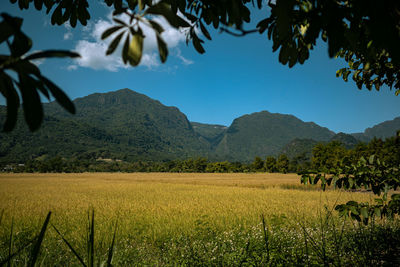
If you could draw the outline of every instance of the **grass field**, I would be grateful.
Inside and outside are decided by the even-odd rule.
[[[81,174],[0,174],[0,212],[3,211],[3,219],[0,226],[1,250],[3,257],[7,252],[11,225],[13,220],[14,247],[39,230],[48,211],[52,211],[51,221],[80,252],[84,254],[88,220],[88,209],[94,209],[95,215],[96,245],[100,260],[106,258],[107,248],[110,244],[115,223],[118,219],[117,240],[114,260],[117,265],[149,264],[154,265],[197,264],[229,265],[240,262],[242,257],[247,258],[250,250],[264,246],[261,215],[264,215],[272,239],[281,244],[288,242],[298,242],[304,235],[300,227],[318,227],[326,214],[325,207],[331,210],[335,203],[341,203],[351,200],[372,202],[373,194],[329,190],[323,193],[318,187],[300,185],[300,177],[294,174],[208,174],[146,173],[83,173]],[[48,229],[41,255],[43,264],[75,265],[80,263],[74,260],[74,256],[56,233]],[[333,213],[332,222],[340,224],[337,214]],[[263,262],[262,256],[266,249],[258,249],[265,250],[259,253],[259,262]],[[16,258],[16,264],[24,264],[22,255],[19,262]],[[292,244],[290,249],[301,249]]]

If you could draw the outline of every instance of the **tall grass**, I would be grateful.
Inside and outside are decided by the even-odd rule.
[[[83,267],[106,266],[149,265],[174,266],[178,265],[197,266],[337,266],[379,266],[398,265],[400,261],[400,223],[395,220],[367,226],[360,224],[349,224],[343,219],[334,218],[331,210],[326,209],[321,215],[319,222],[308,223],[303,221],[298,224],[281,224],[269,225],[261,215],[261,223],[256,227],[225,232],[203,231],[208,227],[200,226],[196,235],[184,235],[176,236],[169,240],[164,240],[155,244],[141,244],[136,247],[120,242],[116,251],[117,221],[114,227],[112,239],[104,256],[95,237],[96,232],[94,210],[89,213],[86,237],[86,261],[53,224],[52,228],[71,252],[64,265],[75,265],[79,262]],[[57,259],[50,257],[58,247],[46,247],[45,253],[42,248],[51,213],[49,212],[43,224],[39,233],[34,240],[26,240],[29,245],[12,252],[10,245],[13,241],[13,228],[10,229],[10,239],[4,241],[9,244],[8,257],[0,260],[0,266],[27,266],[56,265]]]

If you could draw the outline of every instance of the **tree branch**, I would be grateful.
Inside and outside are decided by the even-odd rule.
[[[221,27],[220,30],[220,32],[224,32],[234,36],[241,37],[250,34],[254,33],[259,32],[259,28],[250,30],[236,29],[240,32],[238,33],[230,30],[230,29],[223,27]]]

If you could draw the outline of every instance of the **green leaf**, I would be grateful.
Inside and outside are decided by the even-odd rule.
[[[368,218],[369,217],[367,208],[366,207],[362,207],[360,211],[361,215],[365,218]]]
[[[340,77],[345,70],[344,68],[337,70],[336,73],[336,77]]]
[[[375,155],[372,155],[370,156],[368,161],[370,162],[368,163],[372,165],[374,163]]]
[[[145,6],[145,1],[143,0],[138,0],[138,4],[139,10],[140,11],[144,10]]]
[[[168,56],[168,48],[165,42],[161,37],[159,34],[156,34],[157,41],[159,53],[162,64],[163,63],[165,62]]]
[[[393,194],[391,197],[392,200],[400,200],[400,194]]]
[[[374,213],[376,217],[381,217],[381,212],[380,208],[375,207],[377,208],[374,209]]]
[[[109,55],[113,53],[117,47],[121,40],[125,32],[123,32],[119,34],[110,44],[106,52],[106,55]]]
[[[129,46],[128,54],[128,58],[129,62],[132,66],[136,66],[140,63],[142,55],[143,47],[143,42],[144,38],[140,29],[139,33],[135,34],[133,37],[131,42]]]
[[[101,39],[103,40],[107,38],[114,33],[119,30],[125,27],[123,26],[115,26],[113,27],[112,27],[103,32],[102,36],[101,34]]]

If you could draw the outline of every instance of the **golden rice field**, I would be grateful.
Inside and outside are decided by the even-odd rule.
[[[372,202],[374,196],[368,193],[333,190],[321,191],[318,186],[300,185],[300,176],[293,174],[238,173],[232,174],[152,173],[90,173],[68,174],[0,174],[0,265],[29,266],[33,255],[39,255],[35,266],[107,266],[111,255],[113,266],[312,266],[326,265],[339,266],[346,265],[365,266],[400,263],[400,250],[395,250],[400,239],[400,224],[384,224],[380,227],[363,227],[339,218],[336,212],[332,212],[333,216],[327,216],[334,205],[353,200],[361,202]],[[53,213],[38,254],[33,253],[34,244],[49,210]],[[88,227],[90,210],[94,210],[94,227]],[[80,264],[79,259],[68,246],[68,241],[85,264]],[[111,246],[114,229],[116,233],[115,246]],[[9,261],[8,256],[17,251]],[[265,226],[262,222],[261,214],[265,219]],[[60,230],[60,235],[53,226]],[[361,233],[365,238],[359,239]]]
[[[81,173],[77,174],[0,174],[0,211],[4,211],[4,220],[9,222],[13,217],[17,227],[26,227],[33,224],[40,225],[48,211],[52,211],[52,223],[73,232],[83,230],[87,219],[87,210],[92,207],[95,211],[98,229],[111,227],[112,223],[118,218],[121,235],[134,234],[150,240],[156,240],[159,236],[172,235],[176,233],[190,233],[199,221],[209,224],[213,229],[226,230],[242,227],[249,227],[259,224],[262,213],[268,221],[284,218],[287,223],[295,223],[300,220],[307,221],[317,218],[324,205],[332,207],[335,202],[341,203],[351,200],[372,202],[373,195],[366,193],[355,193],[331,190],[323,192],[314,187],[301,185],[299,176],[295,174],[223,174],[161,173]]]

